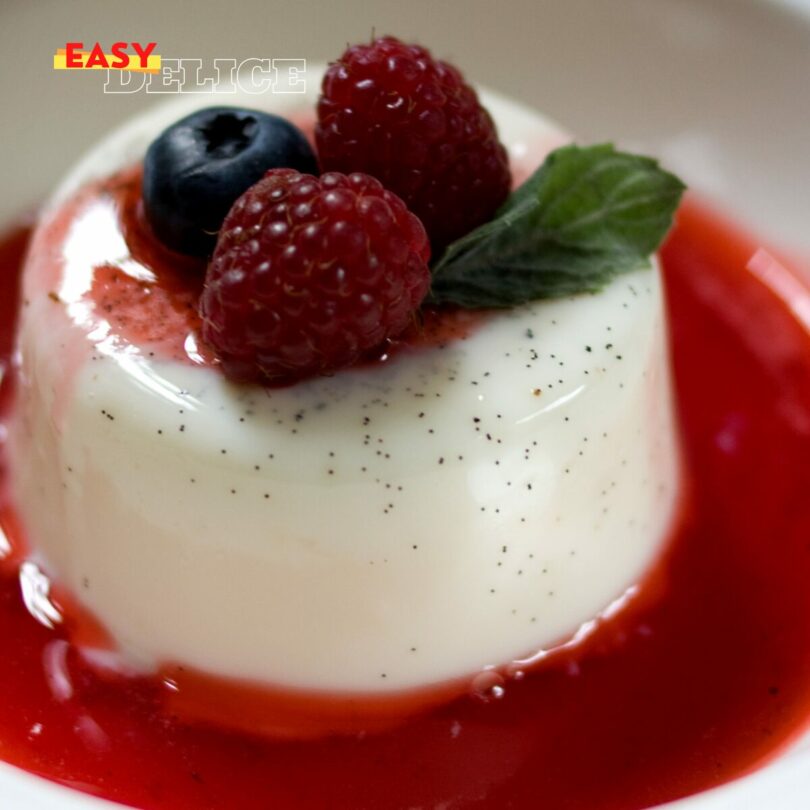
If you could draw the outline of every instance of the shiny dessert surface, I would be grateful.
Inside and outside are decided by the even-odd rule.
[[[58,189],[40,217],[24,272],[18,404],[10,418],[7,450],[16,470],[11,482],[33,576],[45,574],[64,610],[75,643],[108,665],[146,675],[161,672],[174,683],[173,710],[190,717],[293,736],[376,728],[466,692],[470,682],[524,669],[635,599],[638,584],[666,547],[680,488],[660,269],[629,268],[598,293],[538,301],[505,311],[466,314],[423,308],[409,332],[355,367],[280,388],[232,385],[202,347],[196,308],[204,265],[161,248],[143,220],[138,156],[178,111],[172,104],[127,122],[86,156]],[[501,96],[484,93],[510,154],[515,184],[567,136],[544,116]]]
[[[691,199],[684,207],[662,254],[668,302],[676,392],[690,496],[679,517],[677,535],[633,606],[601,624],[582,643],[568,647],[521,677],[497,680],[385,732],[299,742],[267,739],[176,720],[170,702],[177,686],[155,678],[102,677],[76,655],[67,626],[46,627],[29,613],[30,590],[22,596],[12,503],[1,503],[6,544],[0,593],[0,632],[7,649],[0,675],[6,705],[0,723],[0,752],[5,760],[72,787],[142,808],[248,807],[263,802],[275,808],[379,808],[447,805],[457,807],[533,807],[639,809],[719,784],[764,763],[804,728],[810,711],[810,600],[805,585],[810,568],[810,509],[805,494],[810,472],[810,336],[790,307],[807,291],[777,256]],[[15,383],[8,371],[16,287],[27,233],[23,228],[5,237],[0,255],[4,407]],[[4,494],[14,470],[3,466]]]

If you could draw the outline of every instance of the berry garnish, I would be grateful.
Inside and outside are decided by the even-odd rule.
[[[405,44],[392,37],[382,37],[367,45],[352,45],[326,72],[318,105],[316,142],[323,171],[362,171],[379,179],[385,187],[395,192],[424,223],[437,259],[445,246],[491,218],[510,192],[510,176],[506,152],[498,139],[493,121],[459,71],[454,66],[434,59],[426,48]]]
[[[303,134],[289,122],[277,116],[253,110],[225,107],[211,107],[191,114],[166,129],[149,147],[144,161],[143,198],[146,217],[158,238],[167,246],[178,252],[201,256],[210,255],[216,242],[216,234],[235,199],[262,177],[268,169],[286,167],[305,172],[317,172],[317,164],[312,150]]]
[[[273,170],[238,198],[225,219],[207,273],[201,300],[202,334],[230,378],[280,384],[347,366],[407,327],[427,292],[430,282],[428,240],[423,226],[398,197],[368,175],[330,172],[318,178],[289,169]]]

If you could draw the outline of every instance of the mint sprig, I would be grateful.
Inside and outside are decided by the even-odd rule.
[[[538,299],[598,291],[618,274],[649,266],[649,258],[666,236],[685,186],[678,178],[660,168],[654,159],[616,151],[611,143],[587,147],[565,146],[549,154],[538,170],[508,198],[494,219],[451,244],[434,267],[431,300],[435,303],[450,303],[467,308],[510,307]]]

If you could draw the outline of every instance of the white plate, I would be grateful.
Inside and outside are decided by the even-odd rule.
[[[161,55],[203,58],[287,57],[323,61],[335,56],[347,42],[367,38],[372,30],[417,39],[461,65],[472,79],[534,104],[587,140],[610,140],[659,155],[693,185],[775,243],[810,254],[810,0],[511,0],[507,3],[478,0],[443,4],[430,0],[389,0],[372,5],[363,0],[309,2],[282,0],[251,0],[241,3],[168,4],[158,0],[112,5],[102,0],[28,3],[4,0],[0,12],[0,94],[5,108],[0,120],[1,224],[41,199],[81,152],[116,122],[160,98],[143,94],[105,96],[100,75],[52,71],[52,53],[68,41],[156,40]],[[725,787],[668,806],[675,810],[805,810],[810,804],[810,740],[805,740],[765,769]],[[0,806],[30,810],[90,810],[112,806],[0,764]]]

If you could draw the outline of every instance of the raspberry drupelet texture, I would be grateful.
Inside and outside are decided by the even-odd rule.
[[[231,379],[269,383],[285,383],[347,366],[407,327],[429,288],[429,243],[422,224],[395,194],[385,189],[378,180],[360,173],[345,175],[333,171],[318,178],[289,169],[274,169],[237,199],[224,221],[207,273],[200,304],[203,338],[220,360],[224,371]]]
[[[426,48],[405,44],[393,37],[382,37],[367,45],[352,45],[326,72],[318,105],[318,119],[315,134],[322,171],[362,171],[379,179],[385,187],[395,192],[423,222],[431,241],[434,259],[449,243],[490,219],[509,194],[511,181],[506,151],[498,139],[495,125],[473,90],[454,66],[434,59]]]

